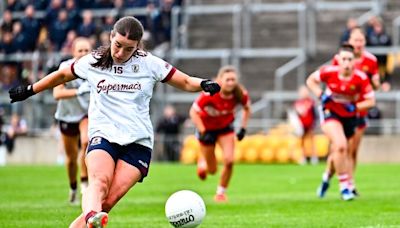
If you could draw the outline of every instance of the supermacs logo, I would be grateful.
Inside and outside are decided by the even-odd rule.
[[[105,79],[102,79],[97,85],[97,92],[99,93],[103,92],[106,94],[108,94],[110,92],[129,92],[133,93],[136,91],[141,90],[141,85],[139,82],[133,83],[129,83],[125,84],[121,83],[111,83],[107,84]]]

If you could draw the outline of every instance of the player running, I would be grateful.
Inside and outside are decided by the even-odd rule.
[[[203,90],[212,94],[216,93],[221,89],[218,84],[210,80],[192,77],[178,70],[166,62],[150,54],[140,50],[140,45],[143,34],[143,26],[135,17],[123,17],[115,23],[110,36],[111,45],[97,49],[94,53],[86,55],[75,62],[70,67],[60,69],[48,75],[32,85],[14,87],[9,91],[11,102],[22,101],[35,94],[45,90],[78,78],[86,79],[90,83],[89,128],[89,144],[86,157],[86,163],[90,182],[83,196],[82,205],[83,211],[69,227],[105,227],[108,221],[108,213],[125,194],[138,182],[142,182],[147,175],[149,168],[154,138],[149,112],[149,104],[156,83],[163,82],[180,89],[194,92]]]
[[[348,44],[343,44],[338,53],[338,66],[324,66],[310,75],[307,80],[307,85],[314,94],[320,98],[322,105],[321,116],[322,120],[321,127],[323,131],[331,141],[331,159],[333,166],[337,173],[339,181],[341,194],[343,200],[350,200],[354,198],[354,194],[351,190],[353,187],[351,181],[351,168],[349,156],[350,150],[349,142],[354,133],[357,122],[357,112],[373,107],[375,104],[374,92],[366,74],[359,70],[354,69],[355,59],[352,46]],[[325,83],[327,87],[325,93],[321,88],[321,83]],[[326,188],[328,186],[320,186]]]
[[[79,203],[79,200],[77,196],[77,185],[78,157],[79,157],[81,169],[80,173],[81,179],[81,193],[83,193],[88,184],[88,176],[85,161],[85,153],[88,143],[88,116],[87,118],[88,107],[82,107],[80,100],[85,99],[87,104],[89,101],[89,93],[90,91],[85,80],[78,78],[78,79],[56,86],[53,91],[53,96],[58,102],[55,117],[58,121],[64,147],[66,154],[66,166],[70,185],[69,202],[73,204]],[[73,58],[65,61],[60,64],[59,69],[66,68],[70,68],[71,64],[83,56],[87,55],[92,49],[89,40],[85,38],[78,38],[73,41],[71,52],[72,51]],[[81,150],[79,152],[79,141]]]
[[[309,91],[307,87],[303,85],[303,86],[299,87],[298,92],[299,98],[294,102],[293,107],[300,121],[302,129],[302,135],[300,135],[301,146],[302,150],[302,154],[303,156],[299,162],[301,164],[307,164],[307,157],[310,153],[307,153],[308,148],[306,142],[309,141],[311,145],[310,151],[311,149],[310,163],[314,165],[318,163],[318,157],[316,153],[314,138],[314,129],[316,117],[314,100],[311,97]]]
[[[377,59],[374,55],[365,50],[366,41],[364,31],[359,27],[357,27],[353,29],[352,28],[349,39],[349,44],[354,47],[355,60],[354,64],[354,68],[364,72],[368,76],[370,84],[372,85],[374,89],[379,89],[380,85],[380,80],[378,64]],[[354,176],[356,167],[357,159],[358,152],[362,137],[364,133],[367,126],[367,120],[368,110],[359,110],[357,114],[356,128],[355,133],[352,139],[352,146],[350,150],[350,174],[351,182],[353,182],[352,186],[355,186],[354,180]],[[331,158],[329,155],[327,163],[328,165],[326,170],[323,174],[321,186],[318,194],[321,198],[324,196],[326,191],[328,188],[330,179],[335,172],[334,168],[332,164]],[[332,62],[332,65],[338,65],[339,56],[336,54]],[[355,188],[351,189],[356,196],[360,194],[358,192]],[[360,96],[360,101],[364,100]]]
[[[223,154],[223,168],[214,200],[218,202],[226,202],[227,198],[225,193],[232,175],[233,170],[235,137],[233,124],[236,105],[241,104],[243,107],[243,112],[240,129],[236,136],[239,141],[245,137],[247,123],[250,116],[250,99],[246,90],[238,82],[238,74],[235,68],[231,66],[225,66],[220,69],[217,76],[217,81],[221,86],[221,91],[213,96],[203,92],[197,99],[192,106],[190,113],[191,118],[197,129],[196,135],[200,143],[200,149],[201,155],[198,161],[198,165],[197,172],[200,179],[205,180],[208,173],[215,174],[217,170],[217,162],[215,154],[215,148],[217,142],[220,146]]]

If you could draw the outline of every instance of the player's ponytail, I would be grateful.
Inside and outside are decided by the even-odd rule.
[[[233,94],[237,103],[241,103],[244,95],[244,87],[239,83],[238,82],[236,86],[233,90]],[[224,75],[222,74],[233,72],[239,77],[238,71],[237,70],[234,66],[230,65],[228,65],[220,68],[218,72],[217,79],[221,78]]]
[[[127,16],[120,19],[115,23],[112,31],[111,32],[111,37],[118,33],[123,36],[125,36],[130,40],[138,41],[139,45],[138,48],[142,47],[141,41],[144,31],[144,29],[140,21],[135,18],[130,16]],[[113,59],[111,55],[111,46],[102,46],[97,49],[93,54],[97,61],[97,62],[92,64],[93,67],[97,67],[103,69],[110,69],[113,63]],[[138,50],[136,50],[133,55],[138,54]]]

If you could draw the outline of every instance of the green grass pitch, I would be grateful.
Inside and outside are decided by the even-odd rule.
[[[167,164],[153,163],[148,178],[141,184],[136,185],[119,203],[110,214],[109,227],[171,227],[164,216],[164,205],[169,195],[178,190],[185,189],[194,190],[202,196],[207,206],[207,216],[200,227],[340,227],[400,227],[400,164],[362,165],[358,166],[357,183],[361,197],[351,202],[340,201],[336,177],[331,183],[331,187],[325,199],[318,199],[315,194],[324,166],[268,165],[251,165],[239,164],[235,166],[233,178],[228,192],[229,204],[217,204],[212,201],[218,180],[218,176],[210,176],[202,183],[195,174],[195,166],[191,165]],[[79,206],[71,206],[67,203],[68,187],[65,168],[57,166],[9,166],[0,168],[0,227],[66,227],[80,212]]]

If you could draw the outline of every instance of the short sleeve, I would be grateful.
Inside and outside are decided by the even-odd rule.
[[[79,78],[86,79],[87,79],[87,74],[90,67],[92,67],[91,64],[97,61],[93,56],[92,54],[89,54],[77,60],[73,63],[71,65],[71,70],[74,75]]]
[[[69,60],[61,62],[58,69],[61,70],[59,69],[63,69],[67,67],[70,67],[71,63],[72,60]]]
[[[319,81],[324,82],[328,81],[329,78],[332,73],[334,73],[337,68],[336,66],[324,66],[320,68],[317,72],[318,72],[317,79],[319,79]]]
[[[208,103],[210,95],[207,94],[203,92],[201,92],[199,97],[195,100],[192,106],[196,112],[201,113],[201,115],[204,111],[204,108]]]
[[[164,83],[170,80],[173,75],[176,71],[176,70],[177,69],[167,62],[149,53],[147,57],[148,65],[149,66],[151,71],[155,77],[156,81],[160,81]]]
[[[372,85],[371,84],[368,79],[364,79],[363,81],[362,79],[361,88],[361,97],[364,97],[362,98],[367,99],[375,97],[375,96]]]

